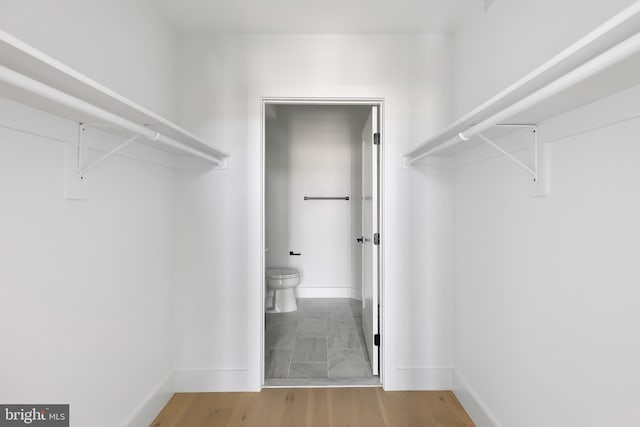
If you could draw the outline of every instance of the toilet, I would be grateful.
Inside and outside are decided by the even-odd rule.
[[[275,268],[266,270],[266,282],[267,292],[265,304],[267,313],[283,313],[297,311],[297,306],[295,292],[295,287],[300,283],[300,275],[299,270],[287,268]]]

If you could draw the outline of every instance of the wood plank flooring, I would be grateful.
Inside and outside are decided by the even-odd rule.
[[[387,392],[377,388],[325,388],[265,389],[258,393],[176,393],[152,423],[153,427],[183,426],[188,427],[228,427],[237,426],[262,427],[476,427],[451,391],[437,391]]]

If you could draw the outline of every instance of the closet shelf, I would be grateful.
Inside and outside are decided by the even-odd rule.
[[[423,158],[436,155],[441,156],[452,155],[473,145],[473,137],[499,125],[532,125],[636,85],[640,84],[640,0],[636,2],[504,90],[440,131],[429,139],[404,155],[404,163],[406,167]],[[493,136],[504,135],[509,127],[503,126],[493,131]]]
[[[0,31],[0,96],[73,120],[79,123],[105,125],[104,130],[112,133],[138,136],[138,140],[152,145],[156,148],[176,154],[193,156],[205,159],[217,165],[221,165],[224,159],[230,156],[227,152],[206,142],[164,118],[146,109],[21,41],[7,33]]]

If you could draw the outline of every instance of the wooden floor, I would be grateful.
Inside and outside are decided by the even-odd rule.
[[[229,426],[318,427],[375,427],[379,426],[396,427],[466,427],[475,426],[451,391],[418,392],[386,392],[379,388],[296,388],[292,389],[265,389],[259,393],[176,393],[150,426],[157,427],[180,426],[196,427],[203,426],[225,427]]]

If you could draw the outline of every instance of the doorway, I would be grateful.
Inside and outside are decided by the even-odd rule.
[[[263,102],[263,217],[264,265],[266,271],[289,269],[299,273],[299,283],[295,289],[297,309],[283,312],[274,311],[275,292],[264,287],[263,384],[267,386],[380,385],[380,239],[380,159],[382,101],[346,101],[342,102],[304,101],[274,99]]]

